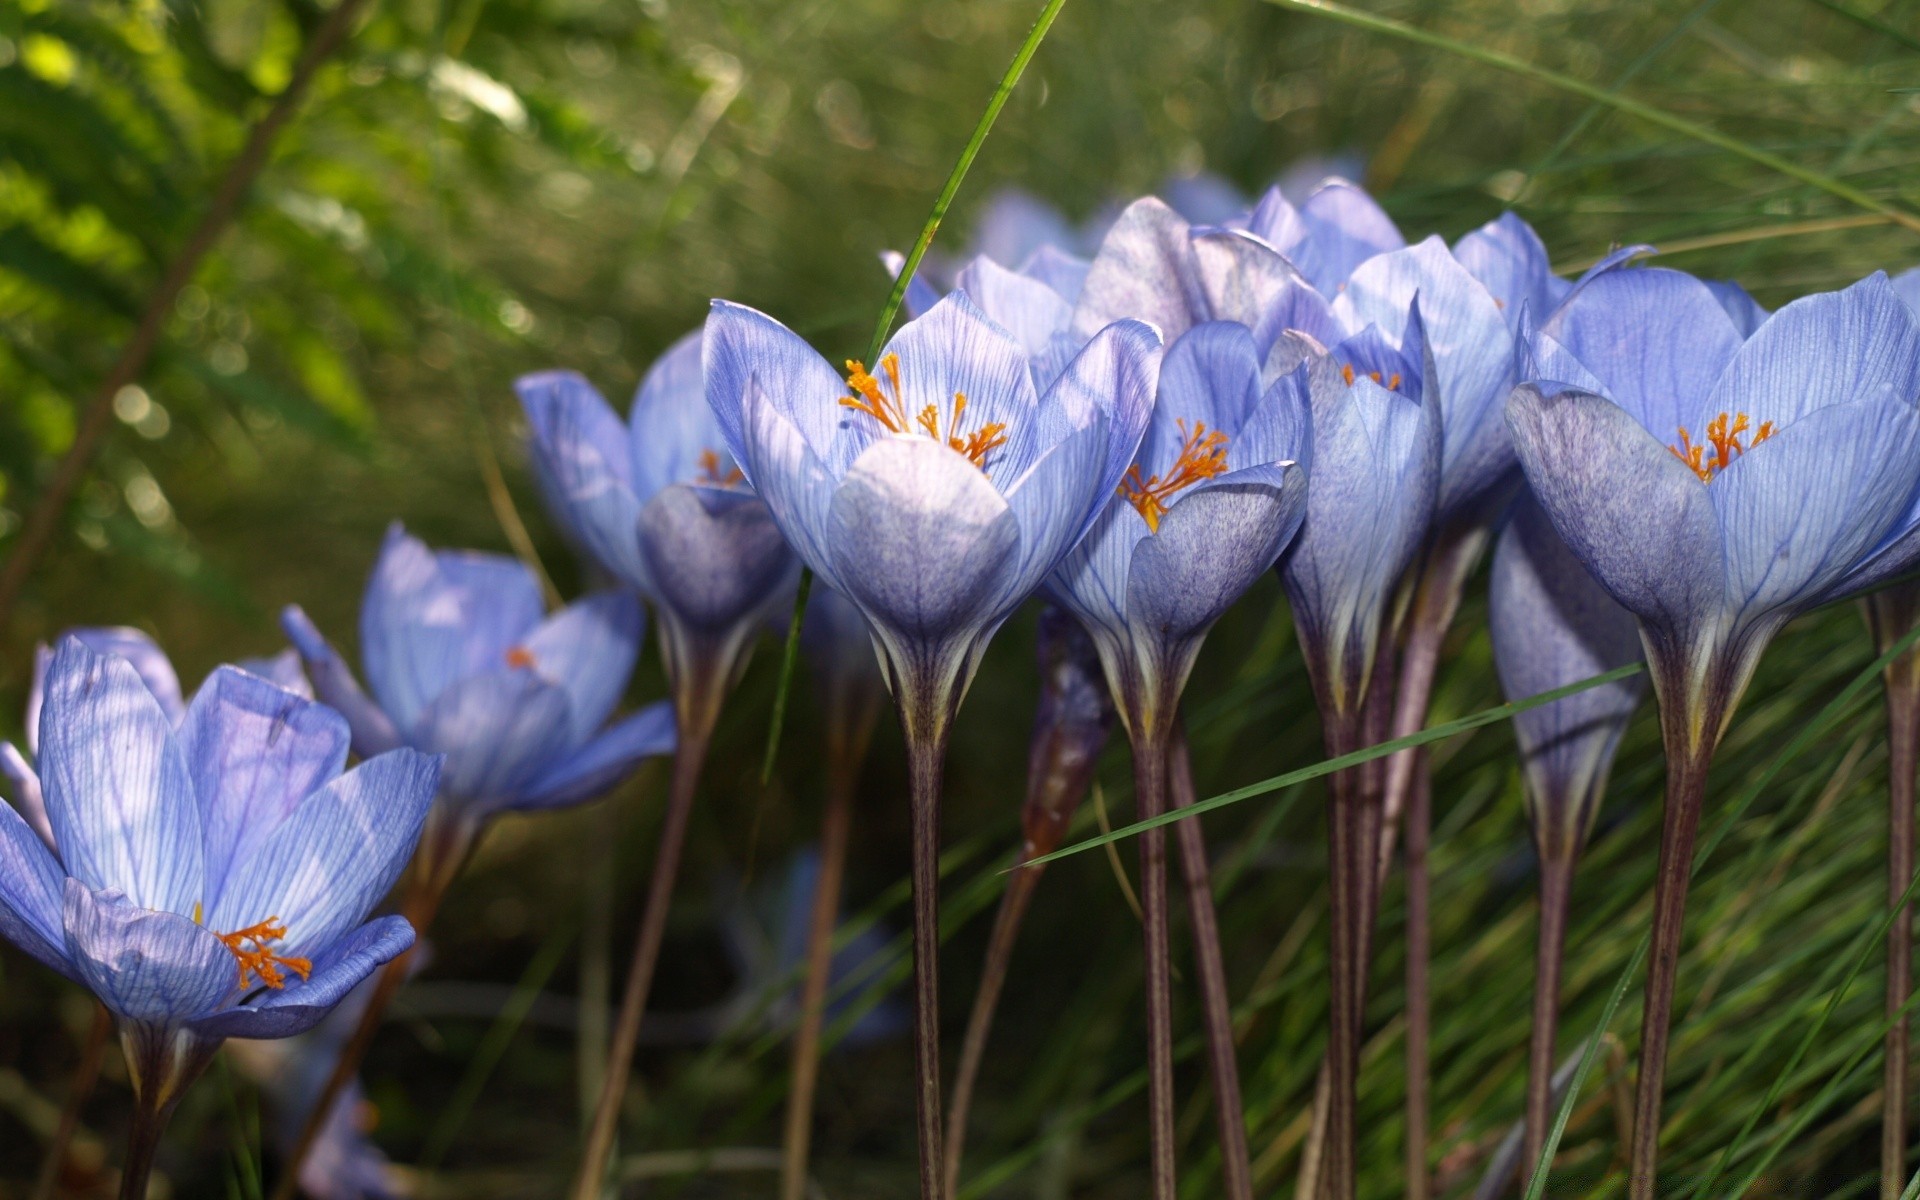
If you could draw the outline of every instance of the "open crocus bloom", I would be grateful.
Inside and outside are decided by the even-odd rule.
[[[1230,321],[1195,325],[1166,354],[1151,422],[1134,463],[1085,539],[1068,556],[1047,584],[1050,594],[1083,621],[1092,635],[1129,719],[1168,720],[1206,630],[1274,563],[1298,527],[1305,508],[1312,430],[1305,365],[1262,391],[1260,362],[1249,330]]]
[[[439,760],[411,750],[394,750],[343,774],[350,739],[343,719],[329,709],[237,669],[220,667],[196,693],[177,730],[133,665],[68,638],[59,645],[48,671],[40,720],[41,777],[56,849],[50,850],[12,809],[0,806],[0,931],[35,958],[90,990],[120,1019],[131,1041],[189,1058],[188,1046],[209,1047],[225,1038],[283,1038],[312,1027],[364,977],[412,945],[413,929],[399,916],[365,921],[411,855],[436,788]]]
[[[1497,544],[1491,567],[1489,622],[1495,665],[1505,697],[1512,702],[1572,684],[1641,659],[1641,647],[1634,618],[1611,599],[1561,541],[1532,495],[1523,495]],[[1643,674],[1576,693],[1512,717],[1527,785],[1528,811],[1543,860],[1576,855],[1593,826],[1620,737],[1646,689]]]
[[[1811,606],[1870,587],[1906,569],[1920,552],[1916,506],[1920,483],[1920,326],[1880,273],[1840,292],[1804,297],[1773,314],[1747,340],[1715,291],[1678,271],[1617,271],[1592,280],[1531,338],[1535,382],[1516,388],[1507,408],[1521,462],[1540,502],[1571,549],[1615,599],[1638,617],[1664,710],[1678,706],[1689,748],[1711,750],[1771,636],[1791,617]]]
[[[668,655],[670,678],[681,680],[689,663],[716,660],[729,675],[743,665],[745,652],[768,616],[788,602],[797,567],[763,503],[753,494],[705,400],[699,330],[679,341],[647,371],[624,426],[598,391],[575,371],[552,371],[523,377],[515,384],[529,421],[533,461],[556,514],[606,571],[639,592],[653,607]]]
[[[751,308],[716,300],[707,328],[707,389],[728,445],[803,561],[864,613],[882,650],[896,699],[935,696],[956,707],[988,638],[1079,540],[1121,480],[1147,423],[1160,359],[1159,338],[1151,327],[1129,320],[1100,331],[1045,390],[1037,389],[1022,346],[984,316],[964,293],[954,293],[893,337],[872,370],[851,362],[844,377],[787,328]]]
[[[360,627],[363,663],[372,694],[363,693],[351,670],[298,606],[288,607],[282,623],[307,665],[319,697],[347,717],[356,751],[366,757],[403,744],[447,756],[440,791],[450,815],[475,823],[501,810],[550,808],[592,799],[618,782],[641,760],[673,751],[674,723],[670,705],[660,701],[608,726],[637,656],[644,618],[636,599],[620,590],[596,593],[547,617],[538,581],[524,565],[510,557],[464,552],[433,552],[396,524],[389,531],[363,600]]]

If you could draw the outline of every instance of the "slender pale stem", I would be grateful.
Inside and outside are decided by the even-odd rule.
[[[1556,852],[1541,860],[1540,905],[1528,1072],[1522,1178],[1530,1178],[1542,1154],[1553,1115],[1555,1058],[1560,989],[1574,859],[1570,852]]]
[[[1914,874],[1916,751],[1920,746],[1920,653],[1910,652],[1891,662],[1883,674],[1887,715],[1888,757],[1888,904],[1900,905]],[[1898,1200],[1905,1188],[1910,1102],[1910,1022],[1902,1012],[1912,990],[1912,912],[1909,906],[1898,913],[1887,932],[1886,1014],[1890,1024],[1884,1040],[1881,1200]],[[1867,598],[1868,622],[1883,653],[1920,622],[1920,587],[1899,585]]]
[[[1044,868],[1022,866],[1029,856],[1023,845],[999,905],[987,947],[981,975],[957,1065],[948,1111],[945,1150],[945,1196],[950,1200],[956,1198],[971,1103],[997,1007],[1007,977],[1012,951]]]
[[[122,1172],[119,1194],[120,1200],[146,1200],[155,1154],[171,1113],[170,1107],[165,1111],[158,1111],[156,1106],[142,1102],[136,1104],[129,1133]]]
[[[336,1104],[367,1054],[395,994],[407,976],[416,947],[389,961],[382,969],[355,1028],[338,1053],[331,1072],[307,1114],[296,1142],[282,1165],[272,1200],[295,1200],[300,1172]],[[449,887],[471,854],[479,829],[473,822],[451,815],[445,807],[437,804],[413,861],[399,908],[419,939],[423,939]]]
[[[573,1200],[598,1200],[604,1186],[607,1167],[612,1154],[641,1025],[665,932],[667,918],[695,795],[718,708],[717,694],[708,702],[677,703],[680,724],[667,809],[620,1008],[613,1030],[608,1065],[580,1164],[570,1191]]]
[[[938,957],[939,947],[939,834],[942,779],[947,740],[947,720],[943,709],[905,716],[911,774],[912,890],[914,917],[914,1023],[916,1070],[916,1124],[919,1158],[921,1200],[940,1200],[944,1186],[939,1037]]]
[[[1329,1200],[1353,1200],[1356,1168],[1356,1098],[1363,998],[1359,991],[1362,930],[1365,922],[1365,898],[1361,893],[1370,886],[1372,862],[1361,863],[1363,832],[1355,769],[1334,774],[1329,791],[1330,905],[1331,947],[1330,959],[1327,1118],[1322,1154],[1322,1195]]]
[[[1405,811],[1406,936],[1405,993],[1406,1124],[1405,1149],[1408,1200],[1427,1200],[1429,1185],[1427,1154],[1429,1139],[1429,1043],[1431,1004],[1429,975],[1431,946],[1429,911],[1430,879],[1428,853],[1431,822],[1431,779],[1424,752],[1416,752],[1418,760],[1409,785]]]
[[[793,1076],[786,1117],[781,1187],[782,1200],[805,1200],[813,1108],[817,1086],[821,1039],[833,958],[833,936],[837,922],[851,822],[852,797],[857,780],[858,760],[846,763],[844,754],[831,755],[821,838],[820,866],[810,914],[800,1022],[793,1045]]]
[[[1630,1178],[1630,1200],[1654,1200],[1667,1049],[1693,851],[1706,785],[1712,744],[1698,745],[1685,734],[1686,715],[1663,712],[1667,729],[1667,788],[1656,880],[1652,934],[1645,991],[1642,1042],[1633,1131]]]
[[[1145,945],[1147,1049],[1151,1195],[1157,1200],[1175,1200],[1177,1185],[1175,1157],[1175,1109],[1171,1021],[1171,979],[1165,827],[1146,830],[1139,837],[1140,888]],[[1137,819],[1158,817],[1167,807],[1167,735],[1153,722],[1136,722],[1132,727]]]
[[[53,1136],[47,1147],[31,1196],[33,1200],[51,1200],[56,1191],[72,1140],[78,1128],[82,1108],[94,1089],[113,1027],[113,1018],[105,1006],[96,1002],[88,1032],[82,1046],[80,1059]]]
[[[1253,1186],[1230,1000],[1203,829],[1197,818],[1177,822],[1176,827],[1194,937],[1194,950],[1202,1004],[1202,1015],[1220,1139],[1223,1194],[1230,1200],[1253,1200]],[[1183,729],[1175,729],[1168,757],[1168,781],[1173,806],[1182,810],[1196,803],[1189,751]]]
[[[181,1033],[138,1027],[124,1027],[122,1037],[135,1099],[119,1190],[119,1200],[146,1200],[155,1156],[164,1131],[187,1088],[205,1071],[220,1043],[202,1041]]]

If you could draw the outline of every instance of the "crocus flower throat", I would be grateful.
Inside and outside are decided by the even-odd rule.
[[[1223,475],[1228,469],[1226,448],[1229,439],[1225,433],[1217,430],[1210,431],[1203,422],[1195,422],[1190,431],[1184,419],[1176,423],[1183,436],[1181,449],[1174,463],[1164,475],[1156,474],[1143,479],[1140,466],[1136,463],[1129,468],[1117,492],[1131,503],[1145,521],[1150,532],[1157,533],[1160,521],[1166,510],[1165,502],[1174,494],[1201,481]]]
[[[1750,417],[1745,413],[1729,414],[1723,411],[1713,418],[1707,426],[1707,443],[1693,444],[1688,428],[1678,427],[1679,444],[1668,446],[1672,453],[1683,461],[1704,482],[1709,482],[1743,453],[1774,435],[1775,427],[1772,421],[1763,421],[1753,433],[1752,441],[1744,446],[1740,440],[1750,429]]]
[[[841,406],[868,414],[893,434],[908,434],[915,431],[908,419],[902,395],[898,356],[890,353],[879,361],[890,387],[886,387],[857,360],[847,360],[847,384],[854,394],[840,399]],[[1004,424],[989,422],[970,434],[961,434],[961,421],[968,402],[964,393],[956,392],[946,434],[942,436],[939,406],[930,402],[918,414],[917,425],[925,435],[948,446],[984,470],[987,454],[1007,442]]]
[[[303,981],[311,978],[312,964],[310,959],[279,954],[270,949],[270,943],[287,938],[288,929],[278,916],[269,916],[264,920],[229,933],[214,931],[214,935],[236,959],[239,973],[238,986],[243,989],[249,988],[249,975],[257,977],[259,984],[274,991],[284,989],[287,980],[281,968],[300,976]],[[203,924],[203,908],[197,901],[191,914],[194,924]]]

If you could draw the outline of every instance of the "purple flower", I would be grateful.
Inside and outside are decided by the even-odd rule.
[[[618,782],[641,760],[673,751],[675,722],[664,701],[608,725],[636,659],[645,619],[637,602],[622,590],[598,592],[546,617],[537,580],[523,564],[509,557],[467,552],[434,552],[395,524],[389,531],[363,600],[359,632],[369,697],[347,665],[298,606],[287,608],[282,623],[306,664],[319,697],[346,717],[357,753],[367,757],[401,745],[447,756],[439,787],[449,814],[473,823],[502,810],[551,808],[592,799]]]
[[[92,991],[121,1020],[132,1042],[192,1073],[189,1061],[227,1037],[286,1037],[314,1026],[360,979],[413,944],[413,929],[399,916],[365,921],[411,855],[432,799],[440,762],[410,749],[381,755],[342,775],[350,735],[334,711],[244,672],[223,666],[208,677],[176,726],[133,664],[67,637],[47,667],[39,726],[40,774],[54,842],[51,851],[12,808],[0,807],[0,932],[43,963]]]

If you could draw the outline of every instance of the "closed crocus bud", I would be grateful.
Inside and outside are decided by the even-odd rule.
[[[1058,846],[1091,785],[1099,757],[1114,725],[1115,711],[1094,644],[1076,618],[1062,608],[1049,605],[1042,610],[1037,631],[1041,686],[1029,754],[1026,797],[1022,808],[1023,860],[1046,855]]]

